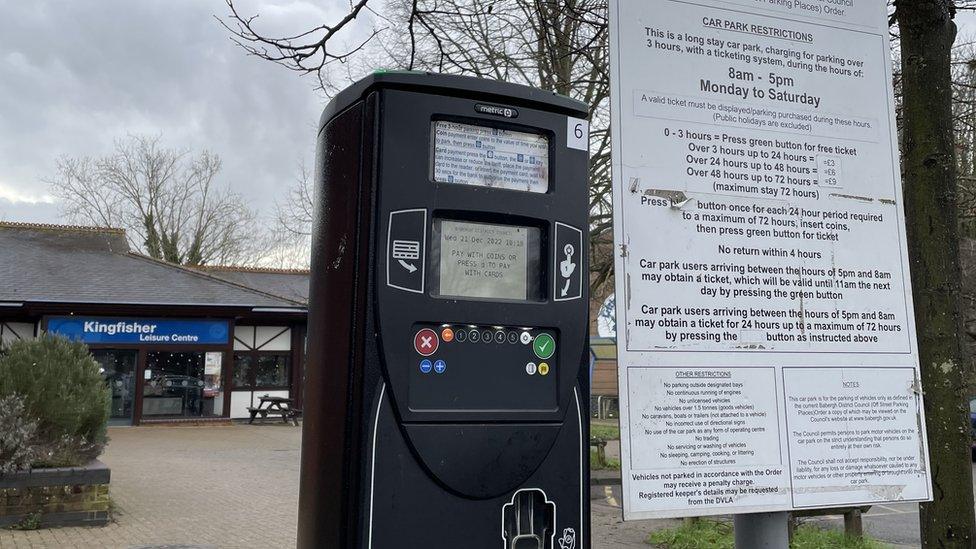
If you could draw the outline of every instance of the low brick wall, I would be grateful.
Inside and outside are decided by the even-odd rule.
[[[36,469],[0,475],[0,527],[17,525],[39,512],[40,527],[89,525],[100,526],[108,523],[110,503],[109,493],[110,469],[100,461],[96,460],[83,467]]]

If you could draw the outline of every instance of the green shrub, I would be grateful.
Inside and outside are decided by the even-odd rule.
[[[24,399],[18,395],[8,395],[0,397],[0,475],[15,471],[29,468],[35,457],[37,451],[35,447],[38,421],[25,415]]]
[[[110,402],[110,391],[101,376],[97,362],[92,358],[86,345],[57,336],[47,334],[36,339],[13,342],[0,357],[0,397],[18,395],[24,399],[24,417],[37,419],[35,466],[67,466],[83,464],[99,455],[107,441],[106,431]]]

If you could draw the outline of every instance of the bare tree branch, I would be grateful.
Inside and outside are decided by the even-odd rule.
[[[220,158],[206,150],[193,157],[188,151],[168,149],[162,146],[159,137],[130,136],[117,140],[113,154],[97,158],[60,158],[56,165],[56,175],[47,181],[54,195],[61,199],[63,215],[74,222],[125,228],[132,248],[152,257],[180,264],[199,265],[211,263],[230,264],[250,264],[261,258],[259,244],[261,232],[255,211],[248,207],[242,197],[215,182],[221,168]]]

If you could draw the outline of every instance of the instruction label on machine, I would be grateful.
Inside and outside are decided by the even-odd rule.
[[[433,164],[433,180],[443,183],[470,185],[543,193],[547,192],[549,180],[549,143],[545,135],[440,120],[432,123],[434,139]]]
[[[931,499],[895,131],[887,16],[883,2],[730,0],[610,0],[611,63],[616,291],[624,519],[740,513]]]

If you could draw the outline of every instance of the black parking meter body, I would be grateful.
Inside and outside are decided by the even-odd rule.
[[[416,73],[377,73],[336,95],[321,118],[316,165],[316,220],[314,225],[298,540],[299,547],[360,548],[573,549],[589,547],[587,164],[585,147],[569,147],[575,124],[588,116],[584,104],[532,88],[470,78]]]

